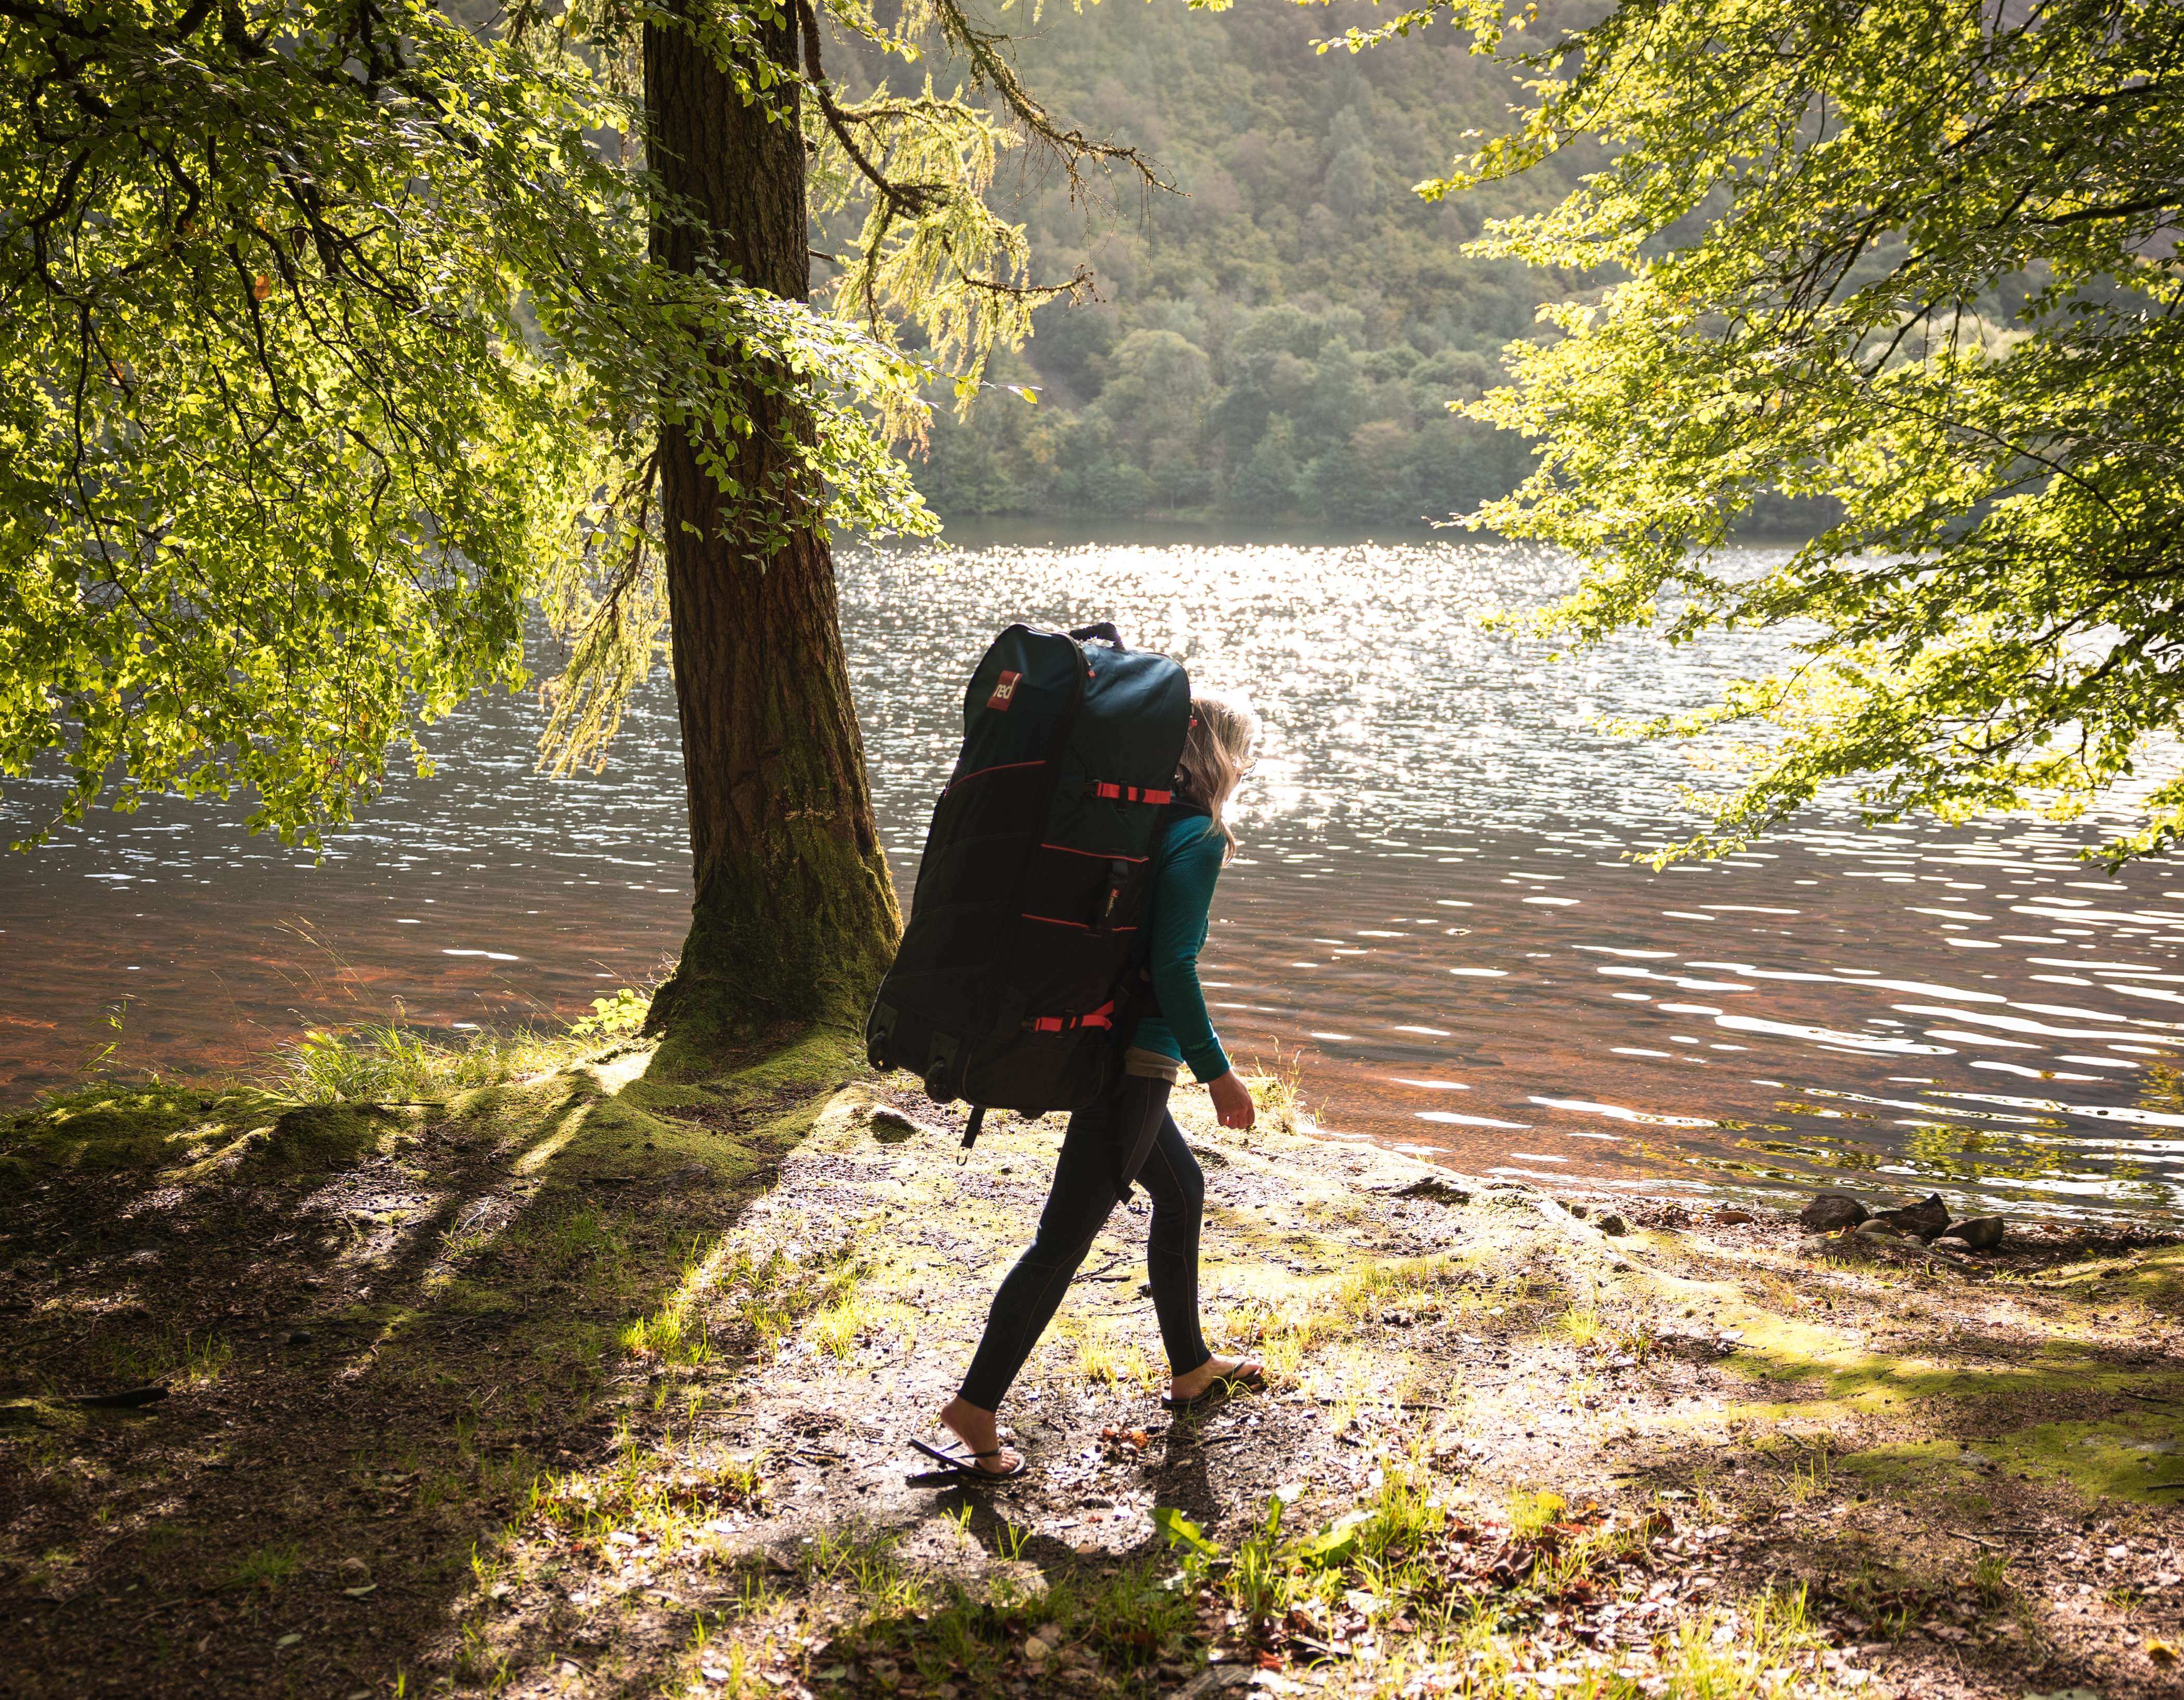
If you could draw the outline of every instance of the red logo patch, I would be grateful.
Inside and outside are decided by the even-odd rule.
[[[1014,693],[1021,678],[1019,671],[1004,670],[1000,675],[995,688],[989,699],[987,706],[991,709],[1006,711],[1011,707]]]

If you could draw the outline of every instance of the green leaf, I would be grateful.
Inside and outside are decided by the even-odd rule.
[[[1156,1507],[1150,1514],[1154,1526],[1162,1536],[1172,1550],[1178,1549],[1205,1556],[1214,1556],[1218,1550],[1204,1535],[1198,1526],[1176,1508]]]
[[[1359,1528],[1370,1519],[1370,1513],[1360,1509],[1344,1514],[1323,1531],[1296,1544],[1294,1555],[1308,1564],[1325,1569],[1346,1564],[1356,1555],[1359,1544]]]

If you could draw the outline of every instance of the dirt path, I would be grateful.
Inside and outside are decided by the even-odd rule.
[[[1143,1275],[1143,1218],[1118,1210],[1004,1415],[1035,1468],[1021,1483],[967,1491],[906,1480],[975,1338],[989,1296],[1037,1216],[1058,1128],[1000,1118],[966,1166],[936,1113],[818,1044],[718,1081],[661,1081],[640,1048],[428,1105],[293,1110],[254,1094],[122,1093],[20,1119],[1,1143],[8,1352],[0,1439],[0,1607],[13,1628],[7,1694],[934,1693],[1287,1692],[1654,1694],[2180,1692],[2179,1458],[2184,1251],[2040,1239],[1974,1268],[1815,1256],[1787,1219],[1699,1223],[1630,1200],[1620,1234],[1527,1186],[1485,1185],[1279,1119],[1248,1137],[1188,1124],[1209,1176],[1205,1288],[1211,1335],[1269,1360],[1274,1392],[1171,1418]],[[120,1409],[72,1402],[150,1385],[166,1396]]]

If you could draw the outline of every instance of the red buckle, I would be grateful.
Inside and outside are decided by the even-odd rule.
[[[1103,799],[1165,806],[1173,799],[1173,792],[1169,790],[1145,788],[1108,781],[1095,781],[1090,788],[1089,794]]]
[[[1112,1028],[1114,1003],[1112,1000],[1092,1011],[1073,1015],[1051,1015],[1035,1018],[1024,1025],[1030,1030],[1039,1032],[1062,1032],[1081,1028]]]

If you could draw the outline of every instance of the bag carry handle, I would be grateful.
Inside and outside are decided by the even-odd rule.
[[[1072,639],[1080,642],[1095,639],[1105,642],[1119,652],[1126,647],[1117,626],[1112,621],[1100,621],[1071,631],[1068,635]]]

